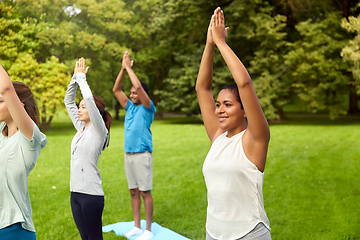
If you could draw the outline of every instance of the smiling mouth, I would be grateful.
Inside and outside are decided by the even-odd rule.
[[[226,120],[228,118],[224,117],[219,117],[219,122],[222,122]]]

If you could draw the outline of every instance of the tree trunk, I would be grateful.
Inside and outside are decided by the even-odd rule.
[[[39,127],[41,132],[45,132],[49,131],[51,125],[51,121],[44,121],[46,122],[42,122],[40,125],[40,127]]]
[[[279,116],[280,120],[284,120],[288,119],[284,111],[283,112],[283,107],[281,106],[277,108],[277,113]]]
[[[53,108],[53,112],[52,117],[51,115],[47,121],[46,118],[46,106],[44,105],[42,105],[41,112],[41,120],[39,128],[41,132],[45,132],[49,131],[53,117],[56,111],[56,107]]]
[[[120,120],[119,114],[120,112],[120,105],[118,101],[116,101],[117,103],[115,105],[115,120]]]
[[[350,81],[349,92],[349,109],[348,114],[356,114],[360,112],[358,106],[358,97],[356,93],[356,89],[355,87],[354,80],[353,77]],[[350,14],[350,7],[351,9],[350,1],[348,0],[343,0],[343,5],[342,7],[343,15],[347,20]]]
[[[360,113],[360,111],[358,105],[358,96],[357,96],[355,87],[352,83],[350,86],[349,101],[349,109],[348,114],[356,114]]]

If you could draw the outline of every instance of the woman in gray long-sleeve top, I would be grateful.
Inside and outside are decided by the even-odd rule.
[[[104,206],[104,194],[101,182],[100,172],[97,166],[101,152],[108,146],[109,140],[109,131],[112,119],[110,113],[105,110],[105,104],[103,100],[97,96],[93,96],[86,80],[86,76],[88,69],[85,65],[85,61],[82,57],[76,64],[74,74],[68,87],[64,101],[66,108],[75,128],[77,132],[74,137],[71,144],[71,174],[70,178],[71,206],[74,220],[77,227],[83,240],[102,239],[102,214]],[[75,101],[77,86],[79,86],[83,97],[78,108]]]

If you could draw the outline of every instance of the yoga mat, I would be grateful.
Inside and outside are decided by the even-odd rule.
[[[151,226],[151,229],[154,236],[151,240],[189,240],[189,238],[187,238],[177,233],[166,228],[161,226],[155,222],[153,222]],[[119,235],[124,235],[131,230],[134,226],[134,221],[130,221],[132,222],[120,222],[108,225],[107,226],[103,226],[102,230],[103,232],[107,232],[114,231],[116,235],[121,236]],[[146,222],[145,220],[141,220],[141,229],[144,231],[146,228]],[[129,239],[133,240],[140,236],[141,235],[135,235],[129,238]]]

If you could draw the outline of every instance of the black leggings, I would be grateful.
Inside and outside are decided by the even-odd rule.
[[[84,194],[83,193],[71,192],[71,205],[73,217],[76,225],[80,233],[82,240],[103,240],[102,233],[102,214],[104,207],[104,196],[100,196]]]

